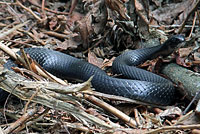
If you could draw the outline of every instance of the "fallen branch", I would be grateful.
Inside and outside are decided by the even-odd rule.
[[[104,109],[108,111],[120,119],[126,122],[129,126],[134,127],[138,126],[137,125],[136,121],[132,118],[127,115],[114,107],[95,97],[90,95],[84,95],[84,99],[85,98],[98,106],[99,106]]]
[[[184,87],[184,91],[182,91],[180,92],[186,94],[186,96],[190,101],[200,89],[200,74],[187,69],[180,66],[176,64],[172,63],[167,65],[162,69],[162,73],[169,77],[172,81]],[[196,98],[199,99],[200,99],[200,97]]]
[[[36,96],[34,96],[31,100],[31,102],[35,102],[46,106],[54,109],[66,111],[70,113],[76,117],[84,122],[88,121],[89,122],[96,125],[101,126],[105,128],[112,128],[112,126],[106,123],[102,120],[96,117],[85,112],[77,103],[78,98],[68,95],[60,94],[46,89],[42,87],[38,86],[38,92]],[[4,89],[5,91],[9,92],[22,99],[23,100],[30,100],[28,99],[36,93],[35,89],[33,89],[29,90],[19,84],[23,81],[29,81],[26,78],[18,74],[13,71],[7,70],[3,70],[1,67],[0,69],[0,88]],[[89,81],[86,82],[82,84],[85,84],[84,88],[88,87],[88,84],[91,82]],[[30,84],[29,82],[30,85],[32,81],[29,80]],[[71,103],[67,103],[70,101]],[[57,85],[57,83],[54,84]]]

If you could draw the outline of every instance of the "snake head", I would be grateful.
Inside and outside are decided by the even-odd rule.
[[[179,43],[180,44],[185,41],[185,37],[182,35],[174,35],[172,36],[162,44],[160,49],[158,53],[157,55],[156,53],[156,57],[158,55],[167,56],[172,53],[176,50],[176,48],[180,47]]]
[[[181,43],[185,41],[185,37],[182,35],[174,35],[172,36],[168,39],[168,40],[163,43],[163,45],[164,45],[171,48],[172,49],[174,49],[178,47],[180,43]]]

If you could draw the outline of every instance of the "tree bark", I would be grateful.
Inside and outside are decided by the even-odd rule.
[[[182,94],[183,92],[190,101],[200,89],[200,74],[187,69],[178,65],[174,63],[170,63],[172,64],[165,65],[162,70],[161,73],[162,73],[167,76],[175,83],[182,86],[185,92],[181,91]],[[197,99],[200,99],[200,96],[198,96]]]

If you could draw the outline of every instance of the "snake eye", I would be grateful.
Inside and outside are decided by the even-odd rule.
[[[176,35],[172,36],[169,40],[171,40],[171,42],[177,44],[181,43],[185,41],[185,37],[182,35]]]
[[[169,39],[165,41],[162,46],[162,49],[168,49],[166,48],[174,49],[180,47],[180,43],[184,42],[185,41],[185,37],[182,35],[175,35],[171,36],[170,38],[167,38]]]
[[[175,35],[171,36],[165,43],[164,42],[165,46],[170,46],[171,48],[175,48],[179,46],[179,44],[185,41],[185,37],[182,35]]]

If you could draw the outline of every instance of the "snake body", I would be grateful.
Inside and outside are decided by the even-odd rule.
[[[149,103],[161,105],[169,105],[174,101],[175,90],[172,83],[168,80],[150,72],[134,67],[149,59],[158,55],[165,55],[171,53],[176,46],[180,43],[184,41],[184,37],[181,35],[175,35],[168,39],[164,44],[157,46],[153,47],[134,50],[129,51],[124,53],[116,58],[112,66],[114,73],[122,74],[128,79],[121,79],[108,76],[104,71],[97,67],[87,62],[68,55],[63,53],[43,48],[26,48],[25,51],[27,53],[35,60],[46,70],[56,76],[65,79],[76,79],[84,81],[88,80],[93,75],[92,84],[96,91],[113,95],[121,96]],[[12,67],[17,65],[11,60],[10,60],[3,66],[10,69]],[[2,95],[4,94],[3,90],[0,90],[0,94]]]

